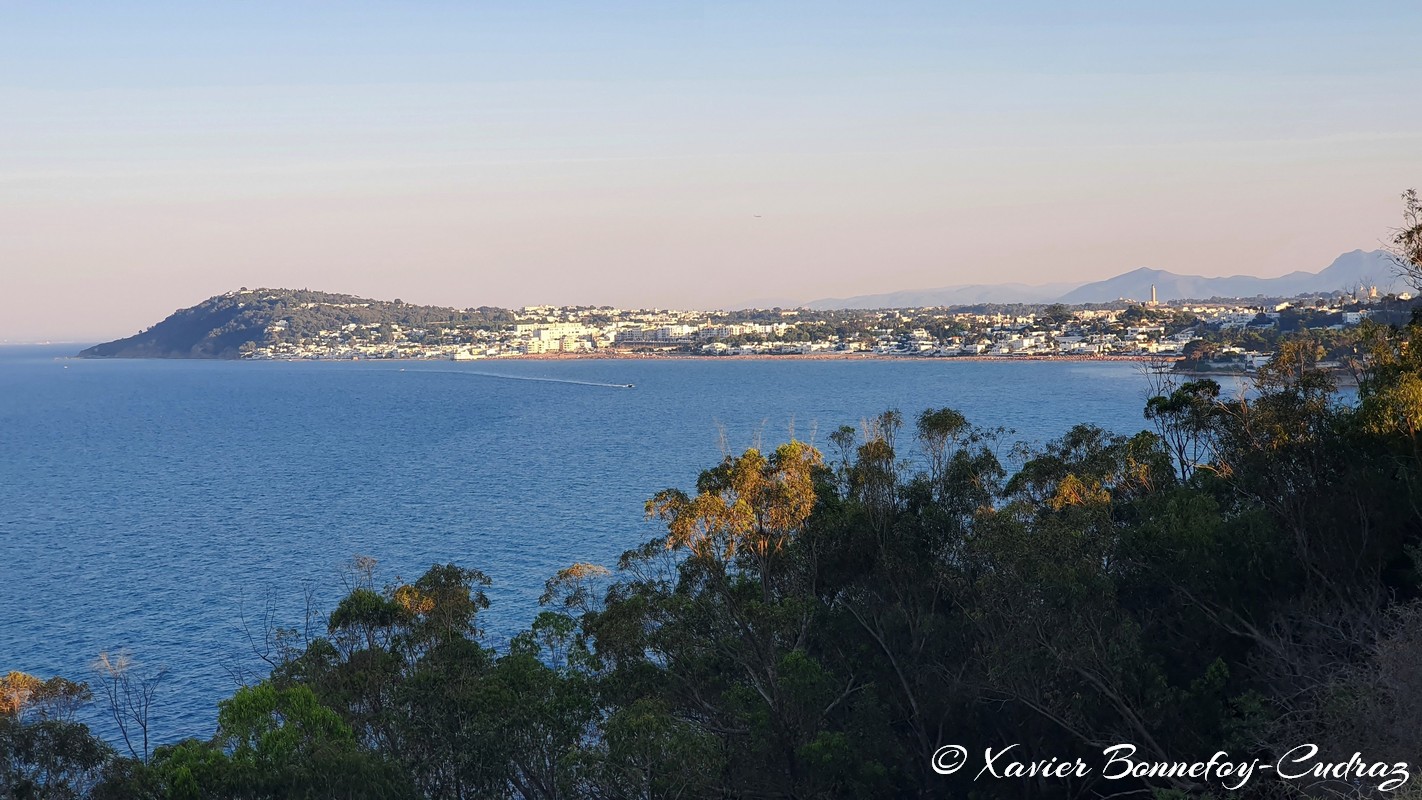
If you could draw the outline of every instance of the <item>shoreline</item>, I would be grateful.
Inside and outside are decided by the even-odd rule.
[[[1126,362],[1172,364],[1183,359],[1177,356],[1131,355],[955,355],[950,356],[900,355],[873,353],[797,353],[775,354],[700,355],[681,353],[622,353],[560,353],[505,355],[466,359],[441,358],[379,357],[357,358],[296,357],[250,358],[143,356],[85,356],[79,355],[55,356],[56,360],[250,361],[255,362],[378,362],[493,363],[514,361],[525,362],[603,361],[621,360],[630,361],[862,361],[953,362],[1050,362],[1095,363]]]
[[[583,353],[550,353],[546,354],[498,356],[474,359],[369,358],[362,361],[423,361],[461,363],[493,363],[511,361],[555,362],[585,360],[648,360],[710,361],[856,361],[965,362],[1059,362],[1092,363],[1130,362],[1174,364],[1179,357],[1128,355],[1091,356],[1077,355],[1025,355],[1021,356],[985,355],[937,356],[894,355],[869,353],[750,354],[705,356],[689,354],[613,353],[605,354]],[[326,359],[285,358],[281,359],[251,359],[279,361],[348,361],[356,359]]]

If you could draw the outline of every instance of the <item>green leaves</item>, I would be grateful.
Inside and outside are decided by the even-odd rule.
[[[354,734],[335,712],[321,705],[312,691],[303,685],[278,689],[267,681],[255,686],[240,688],[233,697],[220,703],[218,719],[219,726],[218,741],[236,763],[263,769],[279,769],[319,750],[334,747],[354,747]]]
[[[189,740],[157,750],[145,777],[155,782],[154,795],[172,800],[313,798],[344,798],[356,796],[395,800],[414,796],[410,786],[383,754],[361,749],[352,730],[334,710],[321,704],[312,690],[304,686],[279,686],[267,681],[237,690],[233,697],[220,703],[218,732],[211,742]]]

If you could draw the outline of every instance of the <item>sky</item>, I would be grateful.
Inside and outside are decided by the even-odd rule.
[[[1422,2],[1391,2],[834,2],[435,2],[49,3],[0,0],[0,341],[94,341],[132,334],[180,308],[240,287],[310,288],[443,306],[578,304],[690,308],[771,304],[967,283],[1092,281],[1142,266],[1206,275],[1314,272],[1352,248],[1376,249],[1401,219],[1400,191],[1422,182]]]

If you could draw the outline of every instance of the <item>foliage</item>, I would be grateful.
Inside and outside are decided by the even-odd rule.
[[[1409,189],[1402,194],[1404,206],[1402,226],[1394,231],[1390,251],[1399,271],[1414,288],[1422,287],[1422,201],[1415,189]]]
[[[244,290],[216,296],[193,307],[177,311],[154,326],[131,337],[89,348],[80,355],[102,357],[236,358],[245,347],[312,338],[323,330],[334,331],[350,325],[372,330],[372,336],[388,336],[393,323],[409,328],[447,325],[484,331],[513,323],[513,312],[496,308],[458,309],[407,304],[400,301],[377,301],[347,295],[303,290],[271,289]]]

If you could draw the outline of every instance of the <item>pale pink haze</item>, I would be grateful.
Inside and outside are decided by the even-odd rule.
[[[572,304],[714,309],[970,283],[1092,281],[1142,266],[1208,276],[1319,271],[1345,250],[1378,248],[1400,212],[1399,192],[1422,181],[1422,103],[1408,102],[1419,85],[1418,12],[1401,3],[1366,11],[1319,5],[1279,18],[1216,7],[1166,12],[1087,9],[1068,19],[1040,3],[1019,14],[933,5],[887,14],[841,6],[821,19],[810,5],[788,4],[776,14],[741,6],[685,14],[631,4],[599,17],[576,5],[542,15],[433,6],[418,18],[375,4],[342,18],[337,6],[236,6],[128,20],[97,5],[71,18],[0,5],[0,341],[97,340],[131,334],[179,308],[243,286],[309,288],[446,306]]]

